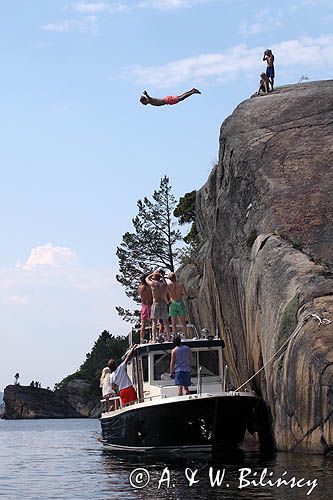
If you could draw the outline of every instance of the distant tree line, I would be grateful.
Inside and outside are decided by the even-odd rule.
[[[76,379],[82,379],[91,383],[91,397],[95,396],[100,393],[99,380],[102,369],[106,366],[109,359],[111,358],[115,359],[118,364],[121,360],[121,358],[128,348],[128,336],[114,336],[107,331],[105,329],[99,336],[90,352],[86,354],[86,359],[76,372],[66,377],[60,382],[55,385],[55,390],[64,391],[69,382]]]

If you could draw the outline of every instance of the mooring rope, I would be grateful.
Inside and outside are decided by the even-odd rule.
[[[242,388],[261,372],[276,356],[284,347],[290,340],[296,336],[304,324],[312,317],[318,320],[319,322],[319,327],[323,324],[327,325],[331,323],[331,321],[326,318],[322,318],[318,315],[314,313],[309,313],[308,315],[303,318],[301,323],[300,323],[296,329],[280,347],[266,363],[252,376],[245,382],[237,388],[234,392],[237,392]]]

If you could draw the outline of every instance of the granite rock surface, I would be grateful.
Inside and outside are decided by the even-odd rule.
[[[333,448],[333,171],[333,81],[322,81],[278,88],[271,94],[246,100],[223,123],[220,131],[219,158],[206,183],[196,194],[196,223],[199,234],[198,255],[180,270],[180,277],[189,287],[194,298],[187,303],[190,319],[200,329],[207,326],[212,332],[217,329],[226,342],[225,354],[235,388],[241,385],[260,369],[259,374],[245,386],[254,390],[267,402],[272,417],[274,437],[277,449],[329,453]]]

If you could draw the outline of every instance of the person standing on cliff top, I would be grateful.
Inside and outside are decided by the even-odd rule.
[[[141,321],[140,338],[140,343],[144,342],[146,324],[150,319],[151,312],[151,308],[153,303],[153,297],[151,288],[146,282],[147,273],[141,276],[141,282],[138,288],[138,294],[141,299],[142,308],[140,317]]]
[[[273,92],[274,86],[275,71],[274,66],[274,56],[272,53],[271,49],[266,49],[264,53],[263,60],[267,62],[266,75],[271,85],[271,89]]]
[[[170,333],[168,317],[168,286],[162,279],[161,275],[161,271],[156,270],[146,278],[146,283],[151,287],[153,298],[153,302],[151,310],[152,330],[152,341],[156,343],[157,324],[158,320],[162,320],[164,325],[168,341],[170,337]]]
[[[168,290],[171,301],[169,307],[169,314],[171,318],[172,324],[172,331],[175,336],[177,332],[177,319],[178,317],[182,327],[182,331],[186,338],[187,331],[186,320],[186,309],[183,300],[187,295],[186,289],[182,283],[177,282],[175,273],[169,272],[167,280],[168,286]]]
[[[161,99],[159,98],[154,98],[148,95],[148,94],[145,90],[140,98],[140,102],[144,105],[150,104],[154,106],[174,105],[183,100],[195,94],[201,94],[201,93],[198,89],[194,88],[191,89],[191,90],[184,93],[178,96],[167,96]]]

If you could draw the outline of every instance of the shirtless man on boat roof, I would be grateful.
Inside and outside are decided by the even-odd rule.
[[[151,313],[151,309],[153,301],[152,291],[150,286],[146,282],[147,273],[141,276],[141,282],[138,288],[138,294],[140,297],[142,306],[140,318],[141,319],[140,340],[141,344],[144,342],[145,332],[147,321],[150,321]]]
[[[169,308],[169,314],[171,318],[172,324],[172,331],[175,336],[177,332],[177,319],[178,317],[182,328],[183,335],[187,336],[186,315],[186,309],[183,300],[187,295],[187,293],[183,283],[177,282],[175,273],[170,272],[167,279],[168,285],[168,290],[171,301]]]
[[[156,343],[156,338],[157,324],[158,320],[162,320],[165,327],[166,334],[169,341],[170,337],[170,332],[168,318],[168,286],[161,278],[161,272],[158,270],[156,270],[146,278],[146,282],[151,288],[152,293],[153,297],[153,302],[151,310],[152,330],[152,341]]]

